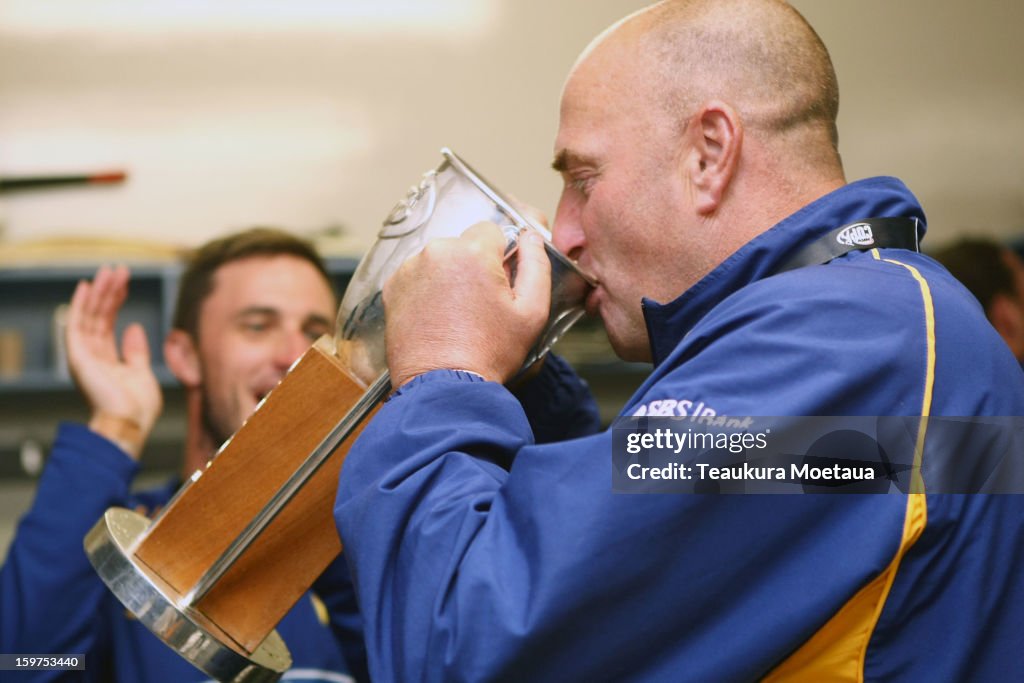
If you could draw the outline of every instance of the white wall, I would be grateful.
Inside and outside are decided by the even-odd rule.
[[[509,191],[550,206],[557,190],[556,176],[548,168],[561,81],[576,54],[596,31],[642,2],[455,0],[453,4],[476,7],[474,18],[454,27],[379,20],[374,31],[343,19],[315,25],[227,29],[224,22],[159,31],[135,29],[44,30],[16,23],[0,36],[0,170],[7,174],[126,166],[131,180],[123,187],[8,194],[2,198],[9,239],[47,235],[92,233],[198,242],[215,232],[256,223],[275,223],[306,231],[340,223],[367,237],[418,176],[439,161],[438,148],[449,145]],[[145,3],[91,0],[91,5],[115,2],[125,10]],[[443,11],[446,1],[412,3]],[[31,5],[60,5],[52,0],[24,0]]]
[[[440,146],[451,146],[506,190],[553,212],[559,181],[547,167],[557,120],[557,100],[563,77],[580,49],[605,25],[646,3],[639,0],[371,0],[220,3],[239,8],[234,15],[207,15],[200,2],[140,3],[127,0],[0,0],[0,176],[125,167],[132,177],[121,187],[68,189],[0,195],[0,220],[10,241],[69,235],[153,239],[193,245],[217,233],[255,223],[274,223],[306,232],[343,224],[364,243],[402,192],[437,161]],[[926,203],[934,242],[967,227],[1005,234],[1024,228],[1024,43],[1015,36],[1024,22],[1024,3],[940,0],[799,0],[796,4],[810,18],[832,50],[842,89],[841,146],[850,178],[879,173],[901,174]]]
[[[850,179],[878,174],[893,174],[904,178],[926,206],[931,246],[964,231],[1024,236],[1024,43],[1019,35],[1024,24],[1024,3],[989,0],[967,3],[956,0],[799,0],[794,3],[815,26],[830,49],[840,82],[840,147]]]

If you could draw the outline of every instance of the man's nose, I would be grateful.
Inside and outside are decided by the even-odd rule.
[[[585,241],[579,215],[579,209],[563,194],[556,211],[554,225],[552,229],[552,242],[559,251],[571,259],[578,260],[582,253]]]
[[[300,330],[286,332],[279,338],[275,348],[274,362],[280,368],[286,370],[308,349],[311,343],[306,334]]]

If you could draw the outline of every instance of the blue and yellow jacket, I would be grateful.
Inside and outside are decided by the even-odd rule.
[[[611,493],[611,431],[538,445],[524,411],[505,388],[456,371],[433,371],[410,382],[390,398],[353,447],[343,468],[335,512],[364,617],[371,673],[379,681],[918,681],[999,681],[1024,679],[1024,495],[887,494],[883,495],[627,495]],[[1024,374],[969,294],[929,257],[897,248],[854,252],[828,263],[773,275],[800,248],[839,226],[870,217],[924,217],[914,196],[895,178],[874,178],[850,184],[814,202],[749,242],[679,298],[665,305],[643,302],[655,361],[653,372],[621,412],[628,416],[657,404],[721,415],[1024,416]],[[573,406],[551,405],[548,416],[558,422]]]

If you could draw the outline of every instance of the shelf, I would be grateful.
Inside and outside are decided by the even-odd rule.
[[[34,370],[24,372],[19,376],[12,378],[0,378],[0,394],[57,392],[74,391],[75,387],[69,376],[56,374],[50,370]],[[177,381],[169,369],[164,366],[154,367],[154,372],[161,387],[168,387],[177,386]]]
[[[93,277],[101,263],[76,262],[69,264],[42,264],[0,267],[0,376],[0,395],[75,391],[67,372],[62,340],[62,311],[70,299],[79,280]],[[119,338],[128,322],[138,322],[146,330],[158,379],[163,387],[176,386],[176,381],[164,365],[162,342],[170,330],[181,271],[180,264],[164,262],[128,263],[131,273],[128,297],[119,315],[117,334]],[[355,257],[334,256],[324,260],[337,292],[342,293],[359,261]],[[15,357],[3,359],[5,353]]]

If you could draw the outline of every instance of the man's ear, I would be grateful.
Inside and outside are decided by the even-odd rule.
[[[202,378],[201,364],[199,362],[198,351],[192,336],[182,330],[172,329],[165,339],[163,348],[165,361],[172,374],[187,388],[196,388],[201,384]]]
[[[713,100],[703,104],[690,120],[684,135],[687,139],[687,155],[684,168],[689,178],[697,211],[703,215],[710,215],[717,210],[738,167],[743,137],[743,129],[739,115],[732,107],[721,101]]]

